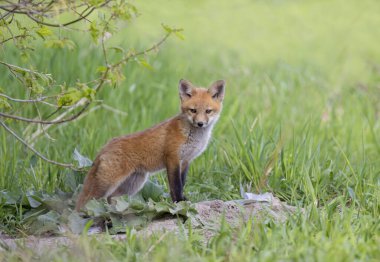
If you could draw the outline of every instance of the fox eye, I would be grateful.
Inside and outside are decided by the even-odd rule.
[[[209,114],[213,111],[211,109],[207,109],[206,112],[206,114]]]
[[[195,109],[190,109],[188,110],[192,113],[196,113],[198,111]]]

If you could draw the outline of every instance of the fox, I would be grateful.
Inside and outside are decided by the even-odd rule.
[[[175,202],[186,201],[183,191],[190,163],[205,151],[211,136],[214,125],[219,119],[224,98],[226,84],[224,80],[217,80],[207,88],[198,87],[187,80],[181,79],[178,86],[180,102],[180,113],[177,115],[143,131],[111,139],[99,152],[84,180],[83,187],[78,197],[75,210],[80,211],[90,199],[106,198],[109,203],[112,197],[126,195],[133,196],[142,189],[150,174],[166,169],[171,199]]]

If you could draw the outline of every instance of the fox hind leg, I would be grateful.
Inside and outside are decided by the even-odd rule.
[[[114,196],[115,192],[122,192],[118,189],[119,187],[123,188],[123,184],[126,189],[126,193],[133,194],[140,190],[143,184],[145,183],[147,175],[143,172],[140,177],[137,173],[132,171],[134,170],[123,168],[116,168],[110,169],[109,166],[100,161],[96,161],[92,168],[90,170],[85,179],[82,191],[79,196],[77,202],[75,209],[78,211],[90,200],[95,198],[96,199],[104,197],[109,198],[110,196]]]
[[[96,176],[92,175],[94,174],[90,174],[86,176],[84,183],[83,188],[80,194],[77,201],[75,210],[78,211],[90,200],[94,198],[97,199],[103,197],[106,193],[108,189],[108,185],[104,184],[105,183],[100,183]]]
[[[139,192],[143,187],[148,178],[148,173],[141,171],[136,171],[127,177],[119,184],[118,185],[115,190],[108,195],[107,194],[108,199],[111,197],[124,195],[127,194],[127,195],[132,196]]]

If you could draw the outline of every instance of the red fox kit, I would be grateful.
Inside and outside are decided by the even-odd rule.
[[[214,125],[218,120],[222,107],[222,103],[224,96],[225,84],[223,80],[216,81],[208,89],[196,87],[188,81],[182,79],[179,83],[179,93],[181,104],[181,113],[149,129],[129,135],[114,138],[103,147],[97,156],[85,179],[83,189],[79,196],[76,206],[78,212],[90,199],[95,198],[119,196],[124,194],[133,195],[140,191],[147,179],[149,174],[166,169],[168,176],[171,197],[174,202],[186,200],[183,194],[183,189],[190,162],[202,153],[206,148]]]

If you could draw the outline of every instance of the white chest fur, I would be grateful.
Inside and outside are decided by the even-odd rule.
[[[184,160],[189,162],[200,155],[207,147],[209,140],[211,136],[212,128],[212,126],[210,126],[206,128],[194,128],[189,132],[188,137],[186,143],[182,145],[181,152],[181,160]]]

